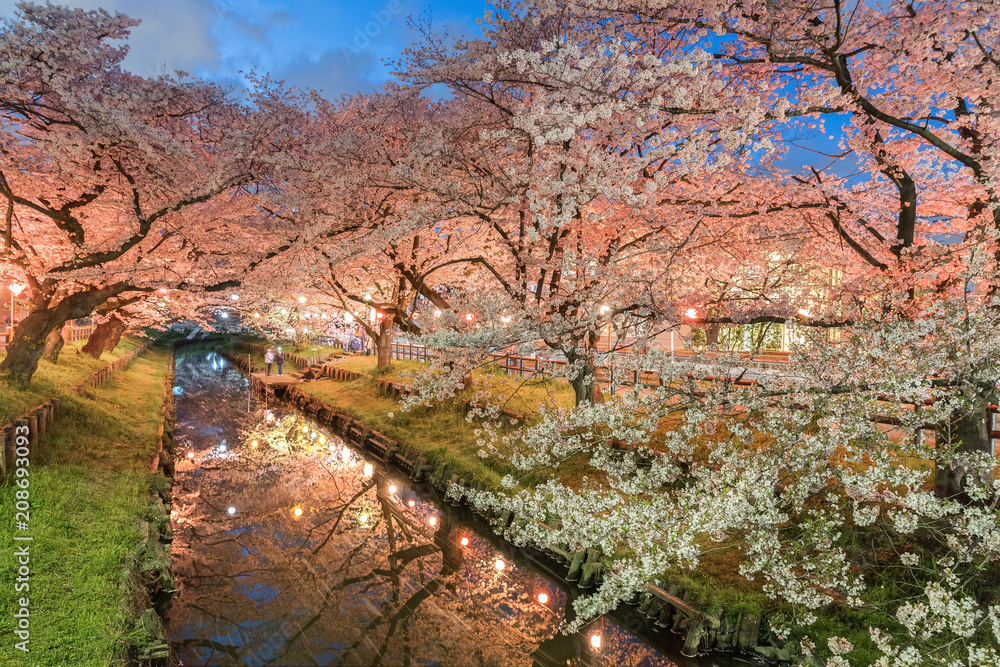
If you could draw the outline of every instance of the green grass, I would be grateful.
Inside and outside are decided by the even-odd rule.
[[[50,398],[67,395],[69,386],[81,381],[94,372],[126,354],[142,343],[133,339],[123,339],[115,349],[102,355],[100,359],[95,360],[90,355],[79,353],[86,341],[67,343],[62,351],[57,364],[43,359],[39,362],[38,369],[29,383],[10,382],[0,378],[2,397],[0,401],[0,425],[8,423],[14,418]],[[6,352],[0,352],[0,359],[6,356]]]
[[[500,476],[513,470],[487,464],[478,454],[480,448],[477,444],[476,425],[466,421],[464,412],[454,402],[432,408],[421,407],[407,412],[402,411],[396,399],[380,395],[377,383],[372,379],[367,377],[348,382],[325,380],[299,385],[303,390],[342,410],[369,427],[379,431],[388,437],[412,447],[435,466],[446,466],[450,472],[471,482],[478,481],[498,490]]]
[[[138,563],[135,546],[139,536],[137,521],[148,507],[150,487],[159,481],[146,468],[156,450],[167,353],[161,349],[147,351],[111,382],[78,397],[56,382],[78,380],[75,363],[61,373],[48,372],[45,396],[62,395],[63,403],[55,422],[32,450],[30,473],[30,528],[25,534],[32,536],[30,594],[31,628],[30,655],[15,649],[13,634],[0,644],[0,665],[75,665],[101,667],[126,664],[129,632],[143,592],[135,573]],[[0,559],[0,578],[9,584],[0,588],[0,616],[11,620],[19,595],[9,583],[15,575],[17,564],[9,548]],[[0,541],[12,545],[16,486],[0,487],[4,507],[0,513]]]
[[[550,379],[538,379],[528,380],[507,374],[497,366],[488,365],[473,371],[473,386],[456,394],[459,399],[470,400],[479,392],[484,391],[490,393],[490,402],[529,420],[537,420],[541,407],[572,407],[575,401],[574,392],[567,382]],[[377,359],[373,356],[353,356],[336,361],[336,365],[357,372],[407,384],[412,382],[411,374],[428,368],[427,362],[411,360],[393,360],[388,369],[376,369]]]

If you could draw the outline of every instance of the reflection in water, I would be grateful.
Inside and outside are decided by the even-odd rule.
[[[178,452],[191,453],[178,465],[173,507],[174,535],[173,553],[179,586],[170,614],[171,636],[182,664],[313,665],[672,665],[655,651],[609,621],[598,621],[580,635],[566,637],[557,631],[567,609],[567,594],[548,579],[503,555],[489,540],[464,526],[450,506],[439,506],[417,495],[405,477],[368,460],[314,423],[294,414],[260,409],[248,416],[246,379],[212,353],[180,350],[176,358]],[[600,648],[591,646],[590,635],[601,636]]]

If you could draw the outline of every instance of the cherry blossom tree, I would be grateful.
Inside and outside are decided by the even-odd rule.
[[[235,284],[247,265],[265,255],[272,226],[256,212],[254,194],[265,187],[263,156],[274,150],[288,117],[259,106],[254,112],[227,99],[226,91],[211,84],[188,80],[183,73],[149,79],[128,74],[120,68],[128,47],[116,45],[137,22],[123,15],[22,3],[16,15],[4,20],[1,46],[6,64],[0,97],[5,139],[0,168],[0,196],[5,204],[4,273],[29,285],[29,315],[19,323],[0,369],[30,378],[48,335],[68,320],[88,316],[110,301],[121,305],[163,285],[185,290],[225,289]]]

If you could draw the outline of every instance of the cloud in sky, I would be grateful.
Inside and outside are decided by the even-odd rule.
[[[397,58],[414,37],[407,27],[407,18],[431,12],[435,27],[451,23],[457,32],[470,36],[475,30],[475,20],[486,8],[484,0],[377,0],[373,2],[314,0],[55,0],[54,4],[122,12],[142,20],[142,24],[133,30],[125,66],[132,72],[146,76],[178,70],[221,83],[241,85],[240,73],[255,68],[295,86],[322,89],[326,97],[375,89],[390,77],[383,60]],[[0,0],[0,14],[9,15],[15,11],[16,0]]]

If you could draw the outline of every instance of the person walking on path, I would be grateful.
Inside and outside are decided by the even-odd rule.
[[[275,360],[275,353],[273,347],[268,347],[265,351],[264,355],[264,359],[266,367],[266,376],[270,376],[271,367]]]
[[[278,375],[279,377],[282,376],[283,370],[283,365],[285,360],[285,356],[280,347],[279,347],[275,356],[275,359],[277,363]]]

